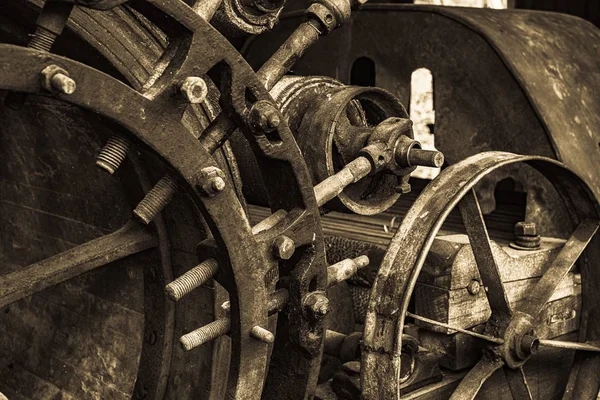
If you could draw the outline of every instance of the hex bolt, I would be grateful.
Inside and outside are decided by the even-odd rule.
[[[56,65],[49,65],[42,70],[40,74],[41,80],[41,86],[45,89],[51,92],[56,92],[69,95],[75,92],[76,88],[76,84],[74,80],[70,78],[68,72],[64,69]]]
[[[520,236],[536,236],[538,235],[537,231],[536,224],[532,222],[528,222],[522,221],[521,222],[517,222],[515,225],[514,230],[515,235]]]
[[[198,287],[205,283],[217,273],[218,269],[218,262],[212,258],[205,261],[189,270],[170,283],[165,287],[165,291],[168,298],[173,301],[178,301]]]
[[[228,333],[231,328],[231,321],[229,317],[218,319],[208,324],[185,335],[181,336],[180,341],[181,346],[185,351],[189,351]]]
[[[225,176],[222,170],[213,166],[203,168],[200,172],[200,188],[203,193],[211,197],[216,195],[224,190],[226,185],[224,178]]]
[[[34,34],[32,35],[27,47],[30,48],[41,51],[50,52],[52,46],[58,35],[40,26],[36,26]]]
[[[208,93],[208,88],[203,78],[197,77],[187,77],[180,86],[180,90],[183,96],[192,104],[198,104],[204,101]]]
[[[268,302],[268,314],[271,315],[282,310],[289,301],[289,293],[287,289],[279,289],[274,292],[270,294]]]
[[[250,336],[267,344],[270,344],[274,342],[275,338],[274,336],[270,331],[259,326],[255,326],[251,329],[250,334]]]
[[[113,135],[102,149],[99,154],[96,160],[96,165],[103,170],[112,175],[120,166],[126,157],[132,143],[128,138],[120,135]]]
[[[157,182],[157,183],[146,195],[133,211],[134,215],[140,219],[144,224],[149,224],[173,198],[177,190],[177,184],[170,175],[166,175]]]
[[[328,267],[327,271],[328,287],[333,286],[338,283],[346,280],[354,275],[359,269],[364,267],[369,264],[369,258],[365,254],[354,259],[346,259],[339,262],[333,265]]]
[[[444,162],[444,154],[438,151],[426,150],[414,147],[409,150],[408,155],[408,162],[410,166],[420,166],[437,168],[441,168]]]
[[[305,307],[314,317],[319,319],[325,317],[329,311],[329,301],[323,292],[312,292],[305,295],[303,303]]]
[[[273,250],[275,257],[283,260],[287,260],[291,258],[295,251],[295,244],[293,240],[285,235],[278,236],[273,242]]]
[[[522,221],[515,224],[514,231],[516,238],[515,243],[511,243],[511,247],[516,248],[522,250],[532,249],[533,250],[539,248],[541,243],[541,239],[537,231],[535,223],[531,222],[526,222]]]
[[[35,30],[30,39],[26,47],[44,52],[50,52],[52,46],[55,40],[62,32],[67,23],[69,17],[74,5],[65,2],[51,1],[46,1],[41,12],[38,17]],[[5,98],[4,102],[6,106],[14,110],[18,110],[24,105],[27,95],[22,92],[9,92]]]
[[[467,287],[468,292],[472,295],[475,295],[479,293],[481,289],[481,285],[479,281],[474,279],[470,281]]]
[[[250,125],[255,131],[258,134],[265,132],[270,132],[276,129],[281,123],[281,118],[279,110],[273,103],[265,100],[262,100],[257,102],[252,106],[248,115],[248,120]]]
[[[62,32],[67,23],[73,8],[73,4],[59,1],[46,1],[40,14],[36,22],[36,29],[26,47],[45,52],[49,52],[56,39]]]

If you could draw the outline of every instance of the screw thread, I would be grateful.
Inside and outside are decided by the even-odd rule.
[[[273,334],[274,333],[272,333],[266,329],[259,326],[255,326],[250,330],[250,335],[254,338],[263,342],[269,344],[273,343],[275,338]]]
[[[37,50],[41,51],[50,52],[52,46],[54,42],[57,37],[54,33],[40,26],[37,26],[35,31],[30,40],[27,47]]]
[[[118,135],[113,135],[102,149],[99,154],[96,161],[96,165],[110,174],[114,174],[126,157],[132,142],[126,137]]]
[[[159,180],[155,186],[151,189],[137,206],[133,212],[136,217],[137,217],[146,224],[149,224],[158,214],[173,198],[177,189],[177,183],[168,175],[166,175]]]
[[[216,274],[218,270],[218,264],[216,260],[211,258],[194,267],[167,285],[165,289],[168,298],[173,301],[177,301],[199,286],[206,282]]]
[[[219,319],[208,324],[185,335],[180,338],[180,343],[183,349],[187,351],[191,350],[206,343],[226,334],[230,331],[231,321],[229,317]]]

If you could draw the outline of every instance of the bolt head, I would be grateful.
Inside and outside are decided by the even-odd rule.
[[[65,94],[72,94],[76,89],[76,84],[74,80],[70,78],[68,72],[64,69],[56,65],[49,65],[40,72],[40,82],[42,87],[48,91],[53,92],[57,92]]]
[[[255,133],[260,134],[267,132],[270,132],[278,128],[282,121],[281,115],[276,105],[271,102],[264,100],[262,100],[255,103],[250,110],[248,117],[248,121]]]
[[[537,233],[536,224],[532,222],[526,222],[522,221],[515,224],[514,231],[515,235],[520,236],[537,236]]]
[[[295,251],[295,245],[294,241],[290,238],[283,235],[276,238],[273,243],[273,250],[276,257],[280,259],[287,260],[291,258]]]
[[[319,319],[325,317],[329,311],[329,300],[323,292],[311,292],[305,296],[304,305],[309,312],[315,317]]]
[[[223,171],[216,167],[209,167],[203,168],[200,172],[198,182],[199,180],[199,189],[205,194],[211,197],[216,195],[224,190],[226,185],[225,178]]]
[[[481,289],[481,285],[478,280],[473,280],[468,284],[467,288],[468,292],[472,295],[475,295],[479,293]]]
[[[197,104],[202,102],[205,100],[208,93],[208,88],[203,78],[197,77],[187,77],[180,86],[180,90],[184,97],[192,104]]]

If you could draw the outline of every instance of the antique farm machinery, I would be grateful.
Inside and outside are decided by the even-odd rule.
[[[393,93],[404,91],[352,85],[348,78],[297,62],[305,53],[309,62],[321,44],[334,37],[362,1],[318,0],[305,9],[303,20],[285,19],[284,28],[294,28],[261,46],[262,37],[243,45],[243,38],[273,29],[286,2],[274,0],[76,0],[16,1],[0,5],[0,87],[2,95],[2,207],[0,391],[9,398],[201,399],[473,398],[477,395],[512,398],[595,398],[599,389],[600,318],[595,313],[600,284],[596,266],[600,218],[597,133],[592,130],[598,117],[593,79],[576,93],[559,88],[561,108],[537,95],[546,82],[539,82],[524,93],[507,84],[495,86],[492,95],[520,100],[512,107],[538,144],[528,150],[521,135],[508,133],[509,110],[490,110],[488,120],[478,107],[454,117],[493,128],[505,135],[480,144],[448,131],[435,150],[426,150],[415,138],[407,110]],[[575,21],[570,40],[586,37],[579,54],[554,67],[555,84],[598,73],[586,61],[600,44],[598,30]],[[403,223],[382,242],[356,237],[376,217],[396,212]],[[409,178],[418,166],[444,169],[431,184]],[[530,14],[536,35],[543,35],[544,14]],[[503,14],[473,13],[485,22],[502,20]],[[437,15],[435,9],[415,8],[419,17]],[[570,141],[552,132],[569,128]],[[466,103],[468,96],[457,90],[457,98]],[[518,211],[502,208],[516,202]],[[445,41],[444,34],[427,46]]]

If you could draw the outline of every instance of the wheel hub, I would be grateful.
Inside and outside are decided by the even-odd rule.
[[[515,369],[521,367],[531,356],[537,352],[537,347],[539,344],[539,340],[535,334],[533,327],[533,319],[530,315],[520,312],[515,312],[509,319],[503,335],[504,343],[501,345],[492,345],[492,351],[503,359],[508,367]],[[486,328],[486,332],[490,333],[499,331],[502,322],[499,323],[492,317]]]

